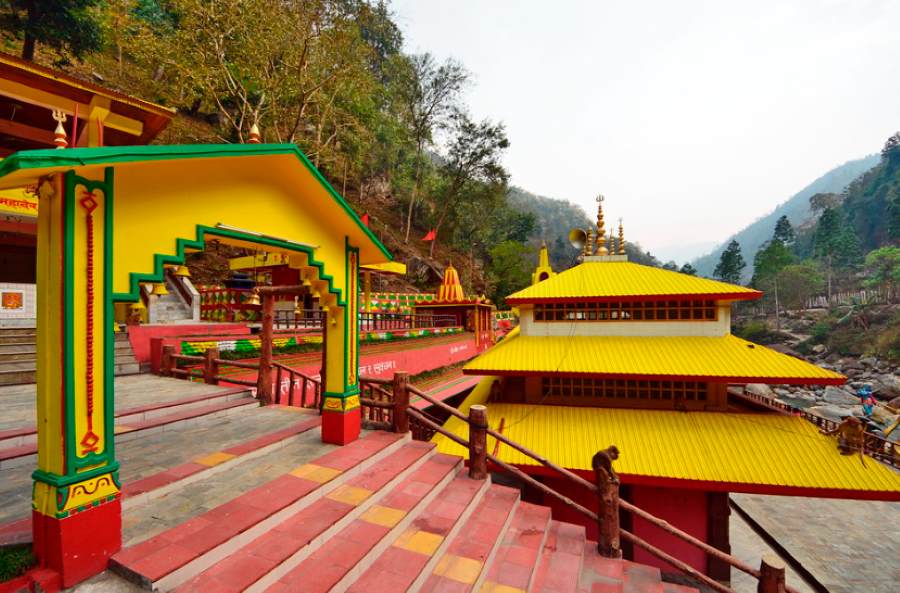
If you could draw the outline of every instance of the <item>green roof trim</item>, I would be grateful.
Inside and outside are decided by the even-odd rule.
[[[0,161],[0,178],[20,170],[32,169],[77,167],[123,163],[187,159],[277,155],[293,154],[344,210],[375,246],[392,262],[393,256],[362,221],[341,195],[331,185],[295,144],[200,144],[196,145],[152,145],[35,150],[17,152]]]

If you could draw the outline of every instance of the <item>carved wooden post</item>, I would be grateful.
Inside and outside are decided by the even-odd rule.
[[[785,565],[781,559],[771,554],[767,554],[762,557],[760,568],[760,575],[758,583],[757,593],[785,593],[786,589],[785,580]]]
[[[174,365],[174,360],[173,355],[175,352],[175,347],[172,345],[163,345],[160,364],[160,374],[164,376],[171,376]]]
[[[410,431],[409,421],[407,412],[410,398],[408,389],[409,375],[405,370],[395,373],[393,380],[393,428],[395,433],[404,434]]]
[[[597,485],[599,502],[598,515],[599,534],[598,539],[598,551],[600,555],[609,558],[622,558],[620,539],[619,506],[619,480],[611,467],[612,460],[608,455],[604,455],[609,461],[610,472],[600,466],[595,466],[595,477]]]
[[[482,405],[472,405],[469,410],[468,422],[469,426],[469,477],[478,480],[484,480],[487,476],[487,461],[486,457],[487,441],[487,432],[488,424],[486,407]]]
[[[262,297],[262,328],[260,337],[261,345],[257,386],[257,397],[263,405],[273,404],[272,379],[272,356],[273,336],[274,294],[264,293]]]
[[[218,381],[217,377],[219,370],[219,366],[216,360],[219,356],[219,352],[217,348],[209,348],[204,353],[204,381],[206,384],[217,385]]]

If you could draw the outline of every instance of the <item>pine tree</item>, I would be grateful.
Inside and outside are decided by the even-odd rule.
[[[740,244],[736,240],[732,240],[728,245],[721,255],[719,262],[714,271],[714,276],[722,281],[736,284],[740,283],[743,270],[746,266],[746,263],[742,256]]]
[[[795,232],[791,224],[786,215],[782,215],[776,223],[773,239],[779,241],[786,246],[790,246],[795,241]]]

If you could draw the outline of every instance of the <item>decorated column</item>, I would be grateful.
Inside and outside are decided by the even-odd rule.
[[[33,523],[34,551],[41,564],[59,572],[66,587],[105,569],[108,557],[121,547],[121,516],[118,465],[114,453],[113,370],[114,366],[113,309],[111,302],[112,169],[95,169],[97,175],[87,179],[71,172],[43,178],[39,184],[38,246],[37,392],[38,468],[33,475]]]
[[[327,355],[326,359],[325,388],[322,418],[322,438],[324,442],[343,445],[355,440],[359,437],[361,417],[360,413],[358,365],[359,347],[358,322],[359,266],[359,250],[346,244],[346,266],[345,301],[342,307],[329,306],[324,323],[328,326],[325,334]]]

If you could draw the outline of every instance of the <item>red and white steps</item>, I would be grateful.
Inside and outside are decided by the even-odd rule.
[[[548,508],[520,502],[518,490],[469,479],[460,458],[435,453],[433,445],[386,432],[372,432],[359,440],[324,455],[154,537],[118,552],[111,561],[111,570],[146,588],[161,591],[224,593],[236,592],[373,593],[425,592],[430,593],[686,593],[693,590],[662,583],[657,569],[619,560],[608,560],[598,557],[595,544],[585,541],[584,528],[551,520]]]

